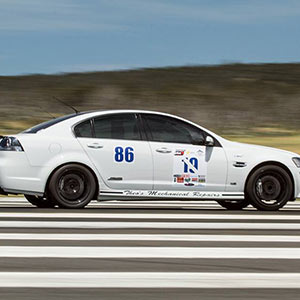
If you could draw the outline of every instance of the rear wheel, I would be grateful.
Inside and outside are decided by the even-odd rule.
[[[229,200],[217,201],[221,206],[229,210],[241,210],[247,207],[250,203],[247,199],[243,199],[241,200]]]
[[[51,208],[55,207],[55,203],[49,198],[44,197],[40,196],[28,195],[24,195],[24,196],[28,201],[30,203],[35,206],[39,208]]]
[[[60,207],[65,208],[82,208],[88,204],[92,199],[95,194],[96,190],[96,182],[94,177],[92,173],[86,167],[79,165],[73,164],[63,166],[54,172],[49,182],[49,192],[55,201]]]
[[[288,173],[282,167],[275,165],[267,165],[261,167],[255,171],[253,173],[249,179],[246,186],[246,193],[249,198],[250,202],[253,206],[259,210],[268,211],[274,211],[278,210],[286,204],[287,202],[293,198],[293,184],[291,179]]]

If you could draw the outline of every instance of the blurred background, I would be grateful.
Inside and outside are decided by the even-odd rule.
[[[124,0],[98,1],[64,0],[60,1],[32,0],[0,0],[0,134],[13,134],[40,122],[73,112],[53,98],[59,98],[82,111],[86,110],[124,108],[156,110],[176,114],[191,120],[223,136],[234,140],[277,147],[300,152],[300,63],[300,42],[299,38],[300,12],[300,2],[295,0],[254,1],[232,0],[224,1],[164,0],[146,1]]]
[[[221,135],[238,141],[262,144],[300,152],[300,64],[231,64],[218,66],[202,67],[195,66],[167,68],[145,69],[126,71],[118,71],[68,74],[60,75],[39,75],[4,77],[0,77],[0,101],[1,109],[0,122],[1,134],[15,133],[33,125],[63,114],[71,113],[73,111],[53,98],[57,97],[81,111],[100,109],[121,109],[125,108],[155,110],[172,113],[185,117]]]

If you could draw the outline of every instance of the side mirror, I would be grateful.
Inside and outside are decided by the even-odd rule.
[[[214,146],[214,140],[211,136],[207,136],[205,139],[205,146],[211,147]]]

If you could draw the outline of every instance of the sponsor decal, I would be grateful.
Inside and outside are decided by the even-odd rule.
[[[196,153],[197,153],[198,156],[203,156],[205,154],[204,151],[203,151],[199,149]]]
[[[175,156],[183,156],[185,152],[185,150],[175,150]]]
[[[176,182],[179,183],[184,183],[184,177],[177,177],[177,178]]]
[[[173,160],[173,170],[172,181],[174,185],[195,186],[202,187],[200,186],[205,186],[206,181],[207,169],[207,163],[205,160],[205,152],[200,149],[192,150],[188,149],[184,150],[178,149],[175,152]]]
[[[194,198],[211,199],[220,198],[224,196],[226,197],[226,195],[222,195],[222,193],[216,192],[211,192],[191,191],[168,191],[148,190],[137,191],[135,190],[125,190],[127,191],[123,191],[123,195],[126,196],[149,197],[175,197]]]

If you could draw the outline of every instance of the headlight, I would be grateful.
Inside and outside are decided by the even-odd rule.
[[[298,168],[300,168],[300,157],[296,157],[292,158],[293,161]]]
[[[22,146],[18,140],[17,138],[13,137],[9,137],[5,136],[7,137],[2,137],[2,140],[0,137],[0,151],[16,151],[21,152],[19,151],[24,151]]]

